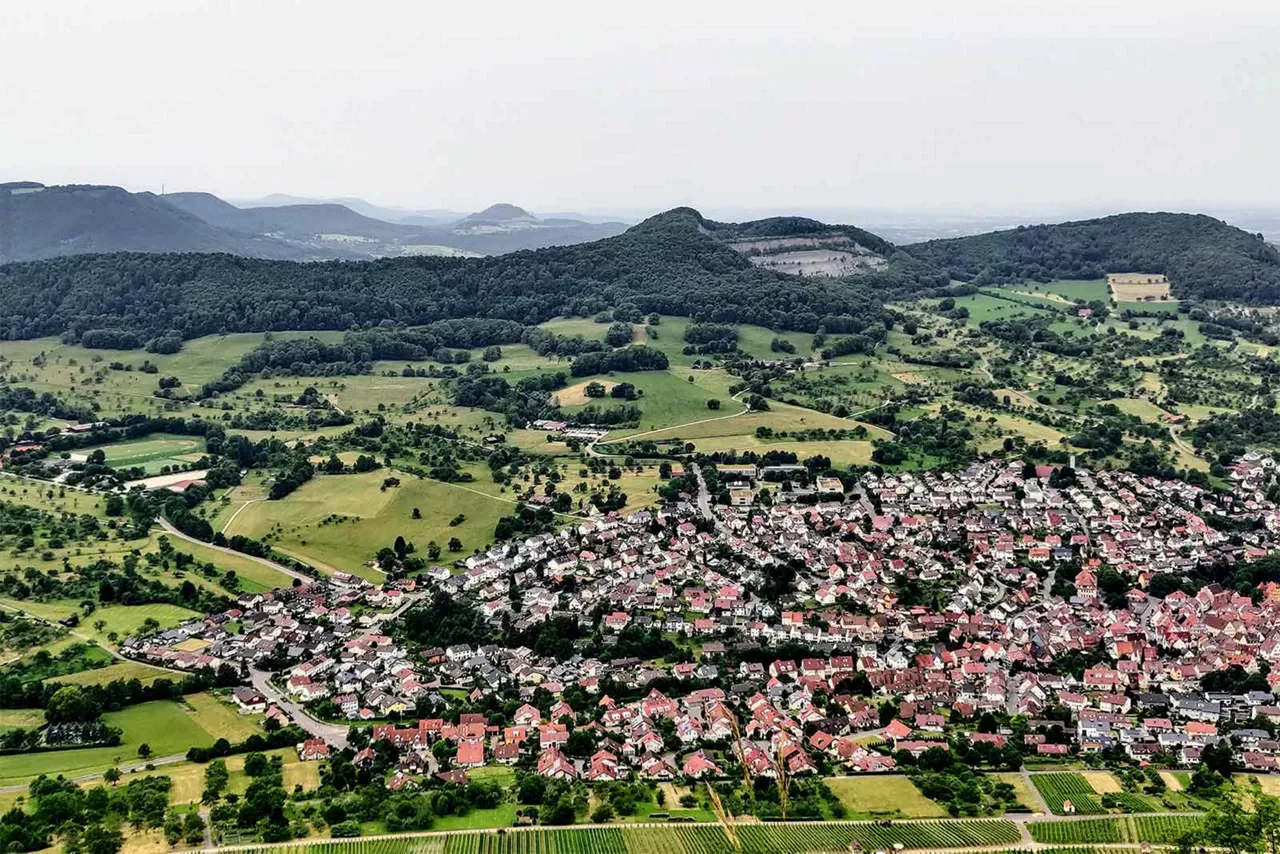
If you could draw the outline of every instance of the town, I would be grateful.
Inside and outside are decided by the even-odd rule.
[[[954,473],[866,475],[844,500],[716,508],[708,520],[690,497],[660,509],[594,518],[377,587],[346,573],[270,592],[241,595],[236,608],[123,644],[125,655],[183,671],[230,665],[253,677],[234,697],[245,710],[291,716],[314,736],[297,747],[304,759],[321,759],[346,742],[345,728],[373,722],[371,740],[389,740],[404,752],[389,786],[414,786],[444,764],[458,770],[528,761],[547,777],[578,780],[718,778],[745,763],[757,773],[882,772],[960,737],[991,745],[1015,769],[1025,757],[1059,758],[1114,754],[1194,768],[1207,746],[1233,745],[1235,763],[1251,771],[1274,771],[1280,758],[1274,664],[1280,656],[1280,583],[1240,584],[1276,546],[1280,507],[1267,497],[1280,471],[1272,457],[1249,454],[1232,467],[1230,493],[1116,472],[986,460]],[[412,642],[399,618],[436,597],[466,605],[494,638],[561,619],[600,637],[599,654],[539,654],[526,646],[506,647],[482,637],[430,648]],[[666,639],[661,654],[648,659],[626,653],[640,638]],[[1240,688],[1207,688],[1208,676],[1238,673]],[[457,713],[458,706],[487,704],[496,714]],[[750,482],[761,473],[739,465],[733,475]]]

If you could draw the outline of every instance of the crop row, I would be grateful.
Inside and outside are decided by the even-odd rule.
[[[731,854],[731,848],[720,825],[702,824],[664,827],[595,827],[576,829],[536,829],[507,832],[460,832],[442,836],[389,840],[356,840],[274,848],[250,849],[242,854]],[[899,843],[908,849],[986,846],[1017,843],[1020,834],[1011,822],[1000,820],[900,822],[883,825],[870,823],[832,824],[823,823],[759,824],[740,825],[737,830],[744,854],[790,854],[801,851],[844,851],[855,839],[864,848],[890,848]]]

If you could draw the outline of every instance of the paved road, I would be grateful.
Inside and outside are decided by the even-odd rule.
[[[186,761],[186,754],[177,754],[119,766],[119,770],[125,775],[134,772],[145,770],[148,764],[157,767]],[[84,775],[72,778],[72,782],[79,783],[95,782],[102,779],[103,774],[99,773]],[[30,786],[23,785],[0,787],[0,793],[26,792]]]
[[[350,727],[325,723],[313,717],[300,706],[289,700],[285,694],[270,683],[270,672],[253,669],[251,673],[251,680],[254,687],[288,714],[294,722],[314,737],[320,738],[333,747],[342,749],[348,746],[347,734]]]
[[[167,534],[205,548],[252,561],[306,583],[310,583],[314,579],[302,573],[284,566],[268,559],[246,554],[226,547],[214,545],[190,536],[179,530],[163,517],[158,517],[157,521]]]
[[[698,494],[696,500],[699,510],[704,517],[709,520],[714,521],[714,515],[711,505],[711,497],[704,478],[699,467],[695,464],[691,464],[690,468],[696,479],[698,484]]]

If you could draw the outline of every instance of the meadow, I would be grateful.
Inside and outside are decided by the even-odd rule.
[[[845,807],[851,819],[893,816],[908,818],[937,818],[946,817],[947,813],[940,805],[924,796],[906,776],[893,776],[833,777],[824,779],[827,785]]]
[[[110,747],[96,747],[36,753],[0,756],[0,786],[21,784],[43,773],[79,776],[99,772],[118,764],[139,762],[138,748],[144,743],[150,746],[152,757],[162,757],[185,753],[191,746],[207,746],[230,731],[249,731],[235,728],[229,716],[237,713],[215,700],[194,695],[186,703],[166,700],[143,703],[103,715],[104,723],[122,730],[121,744]]]
[[[270,537],[271,544],[323,570],[352,572],[381,580],[381,573],[363,566],[381,548],[391,546],[400,534],[423,550],[431,539],[444,548],[452,536],[464,543],[464,554],[491,543],[497,519],[514,511],[514,499],[503,500],[486,494],[471,484],[449,484],[400,474],[401,486],[382,490],[381,485],[390,472],[379,470],[370,473],[315,477],[283,500],[251,503],[227,526],[227,536],[241,534],[257,538]],[[449,521],[461,513],[467,519],[455,527]],[[420,508],[422,519],[412,519],[413,507]]]

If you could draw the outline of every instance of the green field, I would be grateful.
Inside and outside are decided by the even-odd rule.
[[[162,467],[186,466],[197,461],[204,452],[204,444],[202,439],[157,433],[145,438],[101,446],[97,448],[85,448],[80,453],[87,455],[98,449],[104,452],[107,463],[115,468],[125,468],[142,467],[148,475],[158,473]]]
[[[381,470],[363,474],[315,477],[286,498],[249,505],[228,528],[227,535],[242,534],[260,539],[269,535],[274,546],[322,568],[382,577],[363,565],[381,548],[390,546],[400,534],[424,551],[429,540],[435,540],[444,548],[451,537],[458,537],[465,545],[461,557],[492,543],[494,527],[501,516],[513,513],[514,503],[485,495],[472,484],[446,484],[401,474],[402,486],[383,491],[380,486],[389,472]],[[466,522],[452,528],[447,524],[457,514],[465,514]],[[419,507],[423,518],[412,520],[412,508]],[[338,515],[346,521],[332,521]]]
[[[113,681],[137,679],[144,684],[150,684],[159,679],[180,680],[181,675],[172,671],[148,665],[141,662],[122,662],[118,661],[105,667],[64,676],[56,677],[48,681],[67,684],[105,684]]]
[[[1067,803],[1075,809],[1071,814],[1082,815],[1092,815],[1104,813],[1098,794],[1082,774],[1072,773],[1045,773],[1032,775],[1032,781],[1044,798],[1051,811],[1056,815],[1068,814]]]
[[[63,392],[82,402],[96,402],[104,416],[137,412],[156,414],[174,411],[174,405],[153,395],[159,376],[177,376],[187,390],[193,390],[216,377],[264,340],[263,333],[239,333],[221,336],[210,336],[185,342],[181,352],[169,355],[151,354],[140,351],[92,350],[62,343],[55,338],[0,342],[0,359],[10,362],[5,371],[37,391]],[[277,338],[314,336],[323,340],[338,340],[342,332],[275,332]],[[157,374],[138,370],[145,360],[156,366]],[[133,370],[111,370],[109,364],[118,361]]]
[[[113,747],[100,747],[16,755],[0,756],[0,786],[19,784],[41,774],[76,776],[98,772],[117,764],[126,764],[139,761],[137,750],[142,743],[149,744],[155,758],[184,753],[192,746],[209,746],[218,736],[209,730],[221,730],[224,722],[220,714],[198,714],[181,703],[169,701],[154,701],[129,707],[117,712],[108,712],[103,717],[107,725],[123,729],[121,744]],[[206,725],[206,718],[215,722]]]
[[[1002,299],[984,294],[972,294],[955,298],[956,308],[963,307],[969,311],[968,325],[975,327],[988,320],[1002,320],[1014,317],[1053,317],[1053,312],[1036,308],[1008,299]]]
[[[911,818],[935,818],[944,817],[948,814],[940,805],[924,796],[906,776],[864,776],[860,777],[834,777],[824,780],[846,809],[850,818],[894,815]]]
[[[1046,283],[1031,282],[1007,286],[1007,290],[1014,291],[1019,295],[1028,294],[1073,304],[1076,300],[1109,302],[1111,298],[1109,287],[1105,278],[1096,280],[1057,280]]]
[[[724,413],[732,412],[737,405],[731,400],[728,392],[729,378],[720,371],[690,371],[676,373],[661,371],[611,374],[608,378],[611,382],[631,382],[644,395],[636,401],[621,401],[606,397],[595,404],[605,409],[628,404],[638,406],[642,411],[639,430],[649,430],[714,416],[718,413],[707,409],[707,401],[714,398],[721,400]],[[571,414],[582,409],[581,405],[563,407],[564,411]],[[687,382],[690,376],[694,382]]]
[[[114,631],[121,640],[136,633],[147,619],[155,619],[164,628],[171,627],[189,619],[202,616],[195,611],[165,603],[151,603],[134,606],[112,605],[99,607],[76,628],[76,632],[94,639],[105,645],[109,643],[107,636]],[[68,600],[56,600],[48,602],[38,602],[27,600],[0,599],[0,604],[15,610],[19,610],[44,620],[55,621],[80,612],[79,603]],[[100,629],[94,625],[100,621],[106,624]]]

